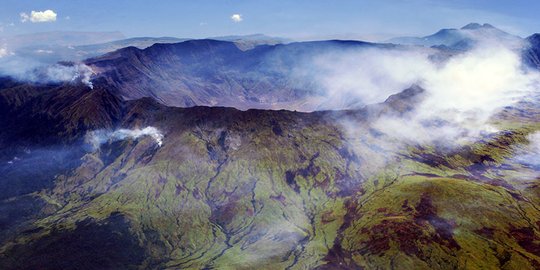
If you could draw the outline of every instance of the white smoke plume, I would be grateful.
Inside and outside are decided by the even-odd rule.
[[[112,142],[129,139],[133,139],[136,140],[142,137],[149,136],[154,139],[154,140],[159,147],[162,147],[164,135],[157,128],[149,126],[142,129],[118,129],[113,131],[103,130],[97,130],[89,132],[86,136],[85,141],[91,145],[92,145],[93,149],[99,149],[101,145],[108,142]]]
[[[91,89],[94,87],[91,81],[91,77],[94,73],[92,69],[88,66],[81,63],[70,65],[64,65],[60,64],[50,65],[45,67],[39,68],[36,72],[30,73],[27,77],[28,80],[36,82],[74,82],[79,80]]]
[[[67,63],[47,65],[26,57],[21,57],[4,49],[0,48],[0,75],[10,76],[18,80],[22,81],[38,83],[82,82],[92,90],[94,86],[91,80],[93,75],[95,74],[91,68],[83,63]]]
[[[6,43],[0,46],[0,76],[9,76],[21,81],[38,83],[81,82],[91,89],[94,87],[91,81],[92,77],[95,73],[91,68],[83,63],[78,63],[68,62],[53,64],[47,64],[38,59],[18,54],[10,49]],[[53,51],[40,49],[33,51],[36,53],[45,54],[49,54]]]

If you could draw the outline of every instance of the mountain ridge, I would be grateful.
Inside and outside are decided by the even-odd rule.
[[[399,37],[388,40],[386,42],[399,44],[423,46],[429,47],[440,46],[456,50],[467,50],[474,46],[478,38],[485,38],[497,40],[510,43],[520,38],[503,31],[490,24],[470,23],[458,29],[454,28],[442,29],[433,34],[422,37]]]
[[[375,48],[391,48],[395,46],[355,41],[346,41],[336,40],[313,42],[302,42],[273,45],[261,45],[249,50],[242,50],[232,42],[204,39],[206,40],[192,40],[174,44],[155,44],[143,50],[129,47],[99,57],[86,60],[85,64],[91,67],[97,74],[94,78],[118,89],[126,99],[134,99],[147,96],[155,98],[166,105],[183,107],[197,105],[218,106],[228,106],[243,109],[253,108],[313,110],[316,106],[317,95],[316,90],[292,78],[290,73],[296,64],[314,55],[330,52],[334,49],[349,50],[368,47]]]
[[[65,63],[62,68],[86,64],[96,73],[89,83],[82,74],[68,82],[28,82],[0,76],[0,215],[0,269],[373,269],[377,268],[436,269],[534,269],[540,266],[540,196],[539,171],[540,105],[538,97],[530,95],[523,100],[499,109],[485,122],[495,129],[461,141],[468,134],[443,118],[414,119],[418,109],[432,93],[423,88],[421,82],[410,84],[374,104],[358,104],[344,110],[300,111],[308,103],[293,103],[315,90],[288,77],[297,61],[328,52],[356,52],[357,48],[384,51],[388,49],[406,50],[407,46],[349,41],[330,41],[257,46],[249,50],[230,41],[194,40],[173,44],[155,44],[145,49],[129,47],[78,63]],[[285,99],[275,102],[290,102],[287,107],[255,108],[269,93]],[[530,37],[532,47],[522,52],[534,65],[536,35]],[[456,52],[435,48],[428,50],[452,57]],[[446,127],[459,133],[456,140],[444,134]],[[427,140],[400,137],[412,129],[414,134]],[[229,98],[210,105],[211,97],[225,95]],[[222,107],[244,102],[245,108]],[[196,90],[174,95],[189,86]]]
[[[167,107],[150,98],[129,101],[116,97],[117,93],[98,85],[90,92],[84,85],[61,84],[28,89],[28,98],[7,98],[15,93],[6,89],[0,90],[0,100],[13,109],[4,118],[20,115],[18,123],[35,128],[34,138],[58,137],[72,155],[60,156],[60,151],[42,152],[18,137],[2,144],[2,155],[11,156],[4,146],[29,148],[30,153],[21,155],[12,164],[2,163],[2,183],[13,186],[18,177],[34,177],[4,172],[6,168],[46,168],[30,161],[42,155],[45,160],[54,160],[51,173],[38,176],[46,185],[0,200],[0,217],[15,206],[24,210],[16,219],[0,218],[0,225],[9,235],[0,239],[0,264],[7,268],[64,267],[75,265],[91,268],[218,268],[222,267],[249,268],[262,265],[279,268],[367,268],[398,263],[412,267],[461,266],[468,261],[479,267],[534,267],[540,260],[537,250],[538,228],[530,227],[528,220],[540,221],[540,213],[532,207],[540,202],[534,197],[539,188],[531,183],[516,192],[521,183],[508,175],[502,178],[492,176],[506,174],[517,166],[507,158],[510,145],[524,143],[526,134],[536,130],[519,128],[512,132],[499,134],[492,139],[448,153],[436,148],[430,150],[414,145],[404,146],[395,157],[389,154],[387,135],[371,128],[368,123],[381,116],[405,113],[422,95],[423,89],[414,86],[388,98],[386,102],[365,110],[336,112],[299,112],[200,107],[185,108]],[[150,137],[107,140],[96,149],[85,149],[82,140],[86,131],[98,129],[140,128],[153,125],[164,134],[161,147]],[[360,129],[360,137],[350,133],[341,123],[345,116]],[[45,119],[35,122],[23,121],[32,118],[43,108],[48,108]],[[373,172],[380,158],[388,164],[384,170]],[[475,260],[476,254],[486,254],[487,260]],[[461,211],[474,203],[476,211]],[[501,249],[489,249],[494,241]]]

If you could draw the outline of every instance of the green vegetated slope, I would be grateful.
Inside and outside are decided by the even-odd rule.
[[[95,151],[81,153],[80,164],[56,174],[51,185],[33,192],[3,199],[1,213],[6,213],[7,208],[29,209],[26,213],[11,214],[19,217],[10,226],[2,240],[0,263],[3,269],[149,269],[410,269],[528,269],[540,267],[540,205],[537,169],[516,162],[512,156],[527,143],[527,136],[540,128],[534,119],[519,118],[519,114],[510,110],[498,117],[500,126],[508,130],[485,140],[444,151],[432,145],[394,145],[389,137],[369,129],[366,112],[330,113],[305,113],[197,107],[188,109],[167,108],[147,100],[121,102],[103,98],[110,107],[92,111],[93,119],[86,119],[90,131],[101,118],[112,122],[108,125],[127,128],[155,126],[166,136],[160,148],[151,137],[108,142]],[[86,126],[85,121],[59,121],[69,128],[78,122],[81,129]],[[340,120],[345,117],[356,130],[350,133]],[[65,106],[62,111],[84,111],[76,101],[77,106]],[[23,201],[39,206],[38,211]]]

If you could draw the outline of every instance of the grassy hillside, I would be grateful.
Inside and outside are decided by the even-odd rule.
[[[104,269],[203,269],[450,269],[531,269],[540,267],[540,201],[537,169],[514,158],[527,146],[529,135],[540,129],[536,119],[520,118],[518,112],[509,109],[493,120],[503,131],[494,136],[449,150],[433,145],[396,145],[389,136],[371,129],[366,111],[305,113],[198,107],[186,109],[168,108],[146,99],[128,102],[119,101],[104,90],[54,107],[44,118],[44,123],[56,123],[53,131],[43,128],[42,138],[31,143],[52,142],[73,149],[84,149],[69,157],[78,162],[33,180],[51,183],[3,199],[0,208],[0,223],[5,233],[1,238],[0,263],[3,269]],[[151,137],[110,141],[91,151],[83,141],[83,134],[98,128],[140,128],[152,125],[163,132],[164,140],[160,148]],[[12,99],[39,108],[57,99],[52,95],[37,98],[31,95]],[[2,155],[8,157],[22,147],[30,147],[28,140],[12,141]],[[33,113],[14,109],[9,112],[23,119]],[[342,123],[345,116],[356,129],[356,133],[349,132]],[[528,116],[536,112],[534,107],[525,107]],[[383,112],[399,109],[387,104]],[[4,138],[14,138],[14,134],[25,134],[22,129]]]

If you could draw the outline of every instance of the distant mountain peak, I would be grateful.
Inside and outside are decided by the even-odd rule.
[[[442,29],[435,33],[434,34],[422,37],[399,37],[388,40],[387,42],[396,44],[417,45],[428,47],[432,47],[447,48],[455,50],[466,50],[471,48],[477,41],[489,39],[501,42],[513,47],[518,47],[520,43],[521,38],[510,34],[487,23],[482,24],[478,23],[470,23],[458,29],[452,28]]]
[[[540,41],[540,33],[536,33],[532,35],[528,37],[527,36],[527,40],[532,41]]]
[[[492,25],[487,23],[482,24],[484,25],[477,23],[470,23],[460,28],[463,30],[472,30],[481,29],[492,28],[496,28]]]

